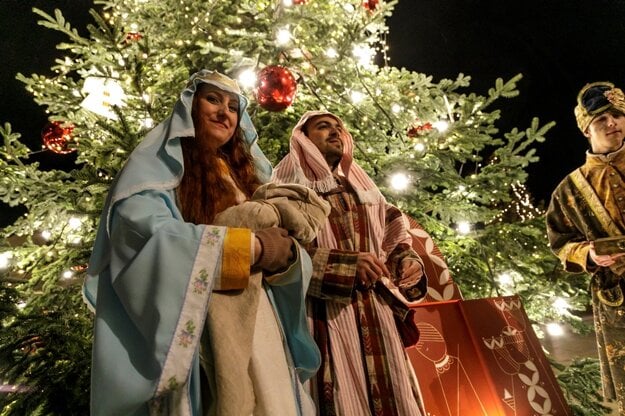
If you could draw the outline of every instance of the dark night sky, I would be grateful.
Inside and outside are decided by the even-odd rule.
[[[521,96],[500,102],[502,117],[499,126],[506,131],[513,127],[526,128],[534,115],[544,122],[555,120],[558,125],[547,134],[547,142],[538,146],[539,162],[530,167],[529,188],[537,201],[545,200],[562,177],[583,162],[586,140],[576,128],[572,110],[577,92],[587,82],[607,79],[625,88],[625,61],[625,2],[600,0],[587,1],[535,0],[514,1],[506,0],[401,0],[389,21],[390,31],[388,38],[392,65],[432,75],[435,81],[445,78],[454,78],[461,72],[472,77],[471,87],[465,91],[485,95],[498,76],[506,80],[521,72],[524,77],[519,86]],[[0,0],[0,48],[3,63],[0,67],[0,122],[11,122],[14,131],[21,132],[33,149],[40,146],[39,132],[47,118],[15,78],[16,73],[48,73],[55,56],[61,56],[54,46],[66,37],[36,25],[38,17],[30,11],[33,6],[51,13],[55,7],[62,10],[68,21],[78,26],[88,18],[89,0]],[[33,157],[45,167],[59,167],[67,163],[67,157],[44,152]],[[11,218],[0,208],[0,225]]]

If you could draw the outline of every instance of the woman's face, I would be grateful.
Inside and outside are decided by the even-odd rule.
[[[203,83],[198,88],[195,94],[193,104],[193,117],[197,138],[208,141],[204,143],[214,149],[218,149],[229,141],[233,136],[238,123],[239,99],[237,95],[220,89],[214,85]]]

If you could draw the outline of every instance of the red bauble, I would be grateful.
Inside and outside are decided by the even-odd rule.
[[[307,3],[309,1],[307,0],[292,0],[293,4],[298,5],[302,5]]]
[[[143,38],[143,34],[139,32],[129,32],[125,34],[124,43],[128,44],[139,41]]]
[[[62,154],[67,154],[75,151],[76,147],[70,147],[69,144],[74,141],[72,134],[74,127],[73,125],[56,121],[54,121],[49,123],[42,129],[41,134],[44,146],[55,153]]]
[[[370,11],[374,11],[377,7],[379,3],[379,0],[363,0],[363,6],[366,10]]]
[[[297,91],[297,81],[291,72],[285,67],[275,65],[266,67],[259,73],[257,87],[255,93],[256,99],[261,107],[270,111],[281,111],[292,105]]]
[[[414,125],[409,128],[407,132],[407,136],[413,138],[424,134],[430,131],[433,127],[431,123],[427,122],[427,123],[420,125]]]

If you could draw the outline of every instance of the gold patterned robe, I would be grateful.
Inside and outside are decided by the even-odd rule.
[[[611,267],[600,267],[593,264],[588,258],[589,242],[598,238],[625,234],[625,146],[612,153],[602,155],[588,153],[585,164],[567,176],[557,187],[552,196],[546,217],[548,235],[551,248],[561,261],[567,271],[574,272],[586,272],[592,275],[591,286],[592,302],[596,335],[601,368],[604,398],[617,400],[620,414],[625,414],[625,305],[623,301],[623,294],[625,270],[625,257],[621,257]]]

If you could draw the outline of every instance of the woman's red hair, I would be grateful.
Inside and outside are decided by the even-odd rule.
[[[243,133],[238,125],[232,138],[220,148],[215,149],[210,146],[209,139],[202,136],[203,127],[201,118],[195,116],[195,97],[192,114],[195,127],[196,137],[185,137],[180,139],[184,161],[184,173],[177,192],[182,214],[185,221],[197,224],[211,224],[217,214],[227,208],[236,204],[236,190],[231,182],[224,178],[230,175],[238,188],[249,198],[261,183],[257,177],[252,158],[242,138]]]

